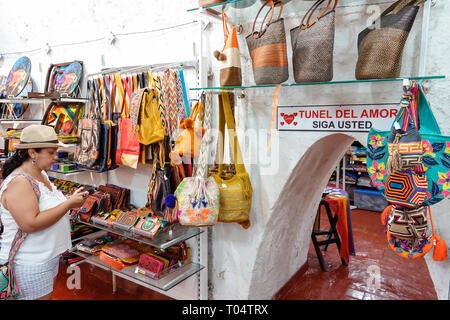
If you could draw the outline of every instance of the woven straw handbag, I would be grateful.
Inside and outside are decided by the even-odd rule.
[[[205,226],[214,226],[217,222],[219,213],[220,199],[219,188],[213,177],[208,177],[207,164],[210,142],[212,136],[210,132],[211,122],[211,114],[212,108],[211,93],[207,92],[205,98],[205,111],[204,126],[206,130],[201,144],[199,158],[199,164],[193,177],[186,177],[178,186],[175,192],[178,205],[178,220],[181,225],[202,227]]]
[[[283,9],[283,3],[278,1],[276,5],[280,5],[280,11],[276,20],[272,20],[273,14],[275,7],[274,1],[267,0],[259,10],[253,24],[252,33],[246,37],[246,41],[251,58],[255,83],[258,85],[269,84],[278,84],[287,80],[289,76],[288,69],[287,47],[284,20],[281,16]],[[255,31],[256,21],[263,8],[267,5],[270,5],[270,9],[266,14],[262,22],[260,31]],[[264,29],[264,23],[269,15],[269,18]]]
[[[358,80],[366,79],[396,78],[400,76],[403,50],[409,34],[419,9],[419,5],[426,0],[399,0],[393,4],[381,14],[380,18],[375,21],[373,25],[363,30],[358,36],[358,57],[355,75]]]
[[[333,57],[335,26],[335,7],[339,1],[335,0],[333,8],[329,10],[331,4],[333,0],[328,0],[327,6],[314,21],[310,22],[312,16],[316,9],[326,0],[317,0],[304,16],[299,26],[290,30],[293,53],[293,62],[294,78],[296,83],[307,82],[320,82],[331,81],[333,77]]]
[[[218,163],[219,164],[218,173],[212,175],[219,187],[220,193],[220,202],[219,221],[228,223],[237,222],[245,229],[249,228],[251,223],[249,215],[251,208],[252,194],[253,190],[249,176],[246,171],[236,133],[234,120],[230,105],[228,93],[224,92],[219,97],[219,132]],[[233,160],[235,164],[236,173],[232,174],[224,172],[223,167],[224,140],[225,128],[225,122],[227,126],[229,138],[233,152]]]

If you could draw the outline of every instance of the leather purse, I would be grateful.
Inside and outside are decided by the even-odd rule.
[[[240,224],[245,229],[249,228],[251,223],[249,215],[251,210],[252,194],[253,190],[249,176],[246,171],[235,129],[235,124],[232,112],[230,106],[228,93],[224,92],[219,97],[219,137],[221,137],[218,150],[219,154],[219,166],[218,173],[212,175],[219,188],[220,196],[220,204],[218,221],[227,223],[236,222]],[[236,174],[228,174],[223,171],[223,153],[225,126],[225,121],[227,125],[228,133],[233,151],[233,158],[236,170]]]
[[[135,212],[131,211],[125,211],[127,212],[122,212],[117,218],[113,225],[116,227],[124,230],[129,231],[133,228],[140,219],[139,215]]]
[[[138,264],[138,267],[142,269],[145,273],[145,275],[149,275],[154,278],[159,278],[164,268],[164,262],[160,260],[149,254],[144,253],[140,256]]]
[[[133,233],[144,236],[149,238],[153,238],[162,230],[167,226],[167,221],[164,220],[159,218],[149,217],[144,217],[146,218],[141,217],[140,219],[135,225],[132,229]]]

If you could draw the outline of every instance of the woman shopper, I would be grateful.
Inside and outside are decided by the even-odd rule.
[[[69,198],[65,197],[49,180],[44,170],[50,169],[57,159],[57,149],[61,146],[52,127],[41,125],[31,125],[22,131],[20,142],[14,145],[16,152],[3,166],[2,173],[4,180],[0,188],[0,218],[3,224],[3,231],[0,252],[0,264],[6,264],[13,240],[19,228],[27,234],[14,259],[15,274],[20,293],[17,299],[31,300],[35,299],[44,300],[51,299],[55,277],[58,273],[59,255],[71,247],[70,226],[68,211],[81,206],[88,194],[79,189]]]

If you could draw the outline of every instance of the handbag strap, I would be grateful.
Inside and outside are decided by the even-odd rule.
[[[120,73],[115,73],[114,75],[115,87],[117,91],[119,100],[120,110],[121,115],[125,106],[127,102],[125,96],[125,92]]]
[[[270,25],[272,21],[273,15],[274,10],[276,5],[280,4],[280,11],[278,16],[276,20],[280,19],[283,9],[283,2],[279,1],[275,4],[273,0],[267,0],[261,7],[258,12],[254,20],[252,28],[252,36],[255,38],[259,38],[265,33],[267,29]],[[260,30],[259,32],[255,32],[255,27],[257,19],[263,8],[268,4],[271,6],[270,10],[267,12],[261,24]],[[263,29],[264,23],[269,15],[270,13],[270,16],[268,22],[266,23],[267,27]]]
[[[208,176],[208,169],[207,171],[208,163],[208,159],[209,149],[212,139],[211,131],[212,107],[212,96],[210,92],[202,93],[202,98],[204,97],[205,104],[204,121],[203,126],[205,130],[205,133],[201,141],[201,143],[198,161],[199,163],[194,174],[195,177],[206,179]]]
[[[224,91],[219,95],[219,144],[219,168],[218,172],[221,176],[223,172],[223,161],[225,133],[225,124],[226,122],[230,144],[232,149],[233,159],[235,166],[236,172],[237,174],[246,172],[238,139],[236,134],[235,123],[229,100],[228,92]]]
[[[390,6],[382,13],[381,12],[381,17],[382,17],[394,11],[397,12],[409,6],[415,5],[419,5],[425,2],[427,0],[398,0],[398,1],[394,3]]]
[[[310,20],[313,14],[321,3],[322,3],[326,0],[318,0],[313,6],[308,17],[306,24],[307,28],[309,28],[315,24],[318,21],[327,13],[331,3],[333,0],[328,0],[328,2],[325,8],[314,21],[310,23]],[[328,12],[334,11],[338,3],[338,0],[334,0],[334,5],[333,6],[331,10]],[[303,19],[302,21],[302,26],[303,24]]]
[[[8,263],[11,265],[20,247],[25,239],[27,235],[27,233],[25,233],[19,228],[15,235],[13,240],[11,246],[8,258]],[[37,182],[34,178],[22,171],[17,171],[17,172],[10,174],[13,176],[9,178],[10,181],[16,177],[18,176],[22,176],[26,178],[27,178],[33,189],[35,195],[36,195],[38,201],[39,203],[40,195],[40,190]]]

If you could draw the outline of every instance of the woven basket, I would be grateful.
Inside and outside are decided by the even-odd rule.
[[[375,25],[365,29],[358,35],[358,59],[356,67],[355,77],[359,80],[366,79],[372,79],[395,78],[400,76],[403,51],[404,47],[420,6],[415,5],[423,2],[423,0],[399,0],[382,13],[379,19],[373,23]]]

